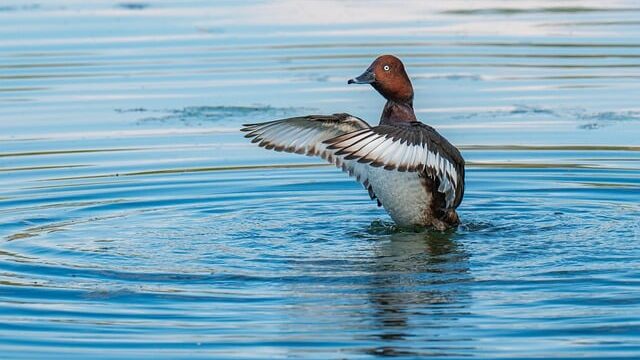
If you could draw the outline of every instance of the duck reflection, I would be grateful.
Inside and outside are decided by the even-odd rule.
[[[341,353],[353,355],[398,356],[417,358],[435,355],[444,356],[465,356],[471,354],[472,339],[465,338],[467,331],[465,322],[459,320],[468,316],[467,308],[471,302],[471,276],[469,268],[469,255],[458,240],[464,234],[453,232],[398,232],[392,224],[374,223],[368,229],[349,234],[349,239],[339,237],[335,240],[304,242],[305,248],[311,255],[302,252],[287,260],[296,275],[285,284],[291,304],[287,306],[285,314],[287,321],[282,323],[282,331],[286,333],[295,328],[295,339],[323,343],[326,349],[331,344],[339,343]],[[287,350],[290,357],[299,357],[310,348],[295,348]]]
[[[379,244],[374,250],[375,260],[372,264],[370,285],[368,292],[372,309],[371,318],[367,321],[371,326],[371,332],[367,337],[371,340],[376,340],[380,343],[372,348],[365,349],[365,353],[388,356],[425,355],[460,355],[467,348],[465,340],[453,334],[458,317],[464,314],[470,299],[468,285],[471,279],[469,272],[468,256],[463,247],[454,240],[455,232],[442,233],[438,232],[406,233],[391,233],[386,240],[380,240]]]

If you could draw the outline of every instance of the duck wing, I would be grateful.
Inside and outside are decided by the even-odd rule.
[[[343,158],[347,161],[354,161],[358,163],[376,167],[383,167],[386,171],[417,172],[437,181],[438,185],[437,191],[444,194],[447,208],[456,208],[462,200],[464,192],[465,163],[458,149],[450,143],[433,128],[420,122],[412,122],[393,125],[381,125],[337,136],[323,141],[327,146],[327,151],[334,151],[335,156]]]
[[[329,115],[312,115],[290,118],[255,124],[244,124],[240,131],[247,132],[245,138],[251,138],[253,143],[257,143],[262,148],[301,154],[306,154],[310,156],[324,156],[321,154],[327,150],[323,141],[345,134],[370,128],[369,124],[361,119],[344,113]]]
[[[329,150],[325,141],[337,137],[349,134],[356,138],[360,138],[364,134],[368,134],[371,128],[369,124],[360,118],[344,113],[329,115],[312,115],[290,118],[255,124],[244,124],[240,131],[248,133],[244,136],[251,139],[252,143],[256,143],[261,147],[274,150],[320,157],[335,165],[357,179],[368,191],[371,198],[375,199],[376,197],[368,180],[368,165],[352,160],[347,160],[335,155],[336,150]]]

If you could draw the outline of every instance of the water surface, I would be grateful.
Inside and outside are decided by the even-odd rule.
[[[377,2],[110,2],[9,2],[0,6],[0,350],[5,358],[270,358],[366,359],[386,356],[404,358],[637,358],[640,353],[640,223],[640,38],[639,5],[633,1],[448,2],[444,4]],[[346,86],[346,79],[359,74],[380,53],[395,53],[405,61],[415,87],[417,115],[459,146],[468,162],[466,195],[460,210],[462,226],[448,233],[399,231],[359,185],[340,171],[313,158],[265,151],[248,143],[238,131],[240,124],[312,113],[350,112],[375,124],[384,101],[368,87]]]

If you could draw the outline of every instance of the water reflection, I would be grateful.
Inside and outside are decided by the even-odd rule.
[[[468,285],[472,279],[469,271],[468,256],[463,246],[455,241],[455,232],[442,233],[436,232],[406,233],[406,232],[390,234],[388,241],[382,241],[375,249],[375,262],[370,270],[373,275],[368,289],[368,296],[373,310],[371,323],[373,332],[368,337],[380,345],[364,350],[365,353],[386,356],[426,355],[441,354],[456,355],[463,349],[459,338],[454,339],[448,334],[446,329],[454,327],[458,317],[466,311],[470,298]],[[421,344],[419,349],[415,344]]]

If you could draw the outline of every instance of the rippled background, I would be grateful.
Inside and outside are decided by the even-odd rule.
[[[77,0],[36,2],[5,0],[0,5],[0,350],[3,358],[268,358],[360,359],[386,356],[452,358],[540,357],[637,358],[640,353],[640,102],[640,4],[635,1],[481,1],[465,2],[219,1],[89,2]],[[415,85],[417,114],[459,146],[468,162],[466,198],[460,209],[463,224],[456,232],[399,232],[356,182],[317,159],[265,151],[247,143],[238,131],[240,124],[311,113],[348,112],[376,123],[384,100],[368,87],[347,86],[345,80],[361,73],[377,54],[392,53],[403,58]]]

